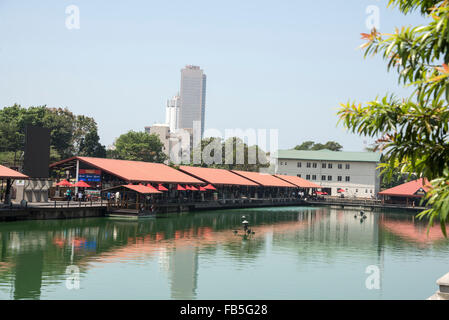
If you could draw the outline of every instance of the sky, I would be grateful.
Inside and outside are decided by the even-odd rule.
[[[165,102],[180,90],[180,70],[187,64],[199,65],[207,75],[207,86],[205,127],[225,133],[225,129],[278,129],[279,148],[289,148],[308,140],[319,142],[336,141],[343,145],[345,151],[362,151],[372,140],[348,133],[338,122],[336,113],[340,103],[350,101],[366,102],[386,93],[407,94],[409,90],[398,86],[396,73],[387,71],[386,64],[380,57],[362,58],[360,33],[368,31],[367,22],[372,16],[371,5],[379,9],[379,28],[381,32],[393,32],[395,26],[423,24],[425,20],[417,14],[403,16],[395,9],[386,7],[388,1],[370,0],[275,1],[255,0],[177,0],[155,1],[56,0],[24,1],[0,0],[0,109],[17,103],[25,107],[43,105],[50,107],[66,107],[74,113],[93,117],[97,121],[102,144],[109,145],[120,135],[130,130],[143,131],[145,126],[165,122]],[[74,4],[79,10],[79,28],[69,28],[73,12],[66,13],[66,8]]]

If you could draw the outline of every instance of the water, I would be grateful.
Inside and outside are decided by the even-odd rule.
[[[367,219],[363,222],[353,216],[359,211],[326,208],[291,207],[193,213],[167,218],[126,221],[98,218],[78,220],[33,221],[0,223],[0,299],[425,299],[437,291],[436,280],[449,271],[449,241],[445,240],[437,226],[426,236],[426,224],[408,213],[395,211],[367,212]],[[233,230],[241,227],[242,214],[251,222],[255,234],[250,240],[234,234]],[[367,289],[366,279],[377,274],[371,270],[379,270],[379,289]]]

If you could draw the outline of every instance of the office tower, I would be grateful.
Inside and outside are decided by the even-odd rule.
[[[180,128],[193,130],[194,126],[194,121],[198,121],[201,126],[201,138],[203,135],[204,130],[205,110],[206,86],[206,76],[201,68],[198,66],[187,65],[184,69],[181,70],[181,91],[180,95],[181,103],[178,122]]]
[[[167,123],[170,129],[170,132],[175,133],[178,128],[179,115],[180,107],[180,97],[181,96],[177,95],[171,99],[167,101],[166,114],[166,125]]]

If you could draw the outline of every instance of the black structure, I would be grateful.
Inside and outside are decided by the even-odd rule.
[[[25,147],[24,158],[23,173],[32,178],[49,178],[50,147],[50,129],[29,125],[27,125],[25,135]]]

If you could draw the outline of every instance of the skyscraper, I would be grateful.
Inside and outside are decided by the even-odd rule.
[[[180,94],[181,104],[178,122],[180,129],[189,129],[193,130],[194,126],[194,121],[200,122],[201,126],[201,138],[203,135],[204,129],[205,111],[206,89],[206,76],[203,71],[199,66],[188,65],[181,70],[181,90]]]
[[[167,101],[166,114],[166,125],[167,123],[170,129],[170,132],[175,133],[179,127],[179,121],[180,101],[180,97],[181,96],[177,95]]]

